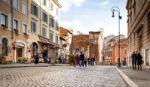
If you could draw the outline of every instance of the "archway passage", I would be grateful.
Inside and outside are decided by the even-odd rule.
[[[5,38],[3,38],[2,41],[2,56],[7,56],[8,54],[8,40]]]

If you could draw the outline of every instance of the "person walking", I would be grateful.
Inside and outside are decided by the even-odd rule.
[[[84,55],[81,51],[80,58],[80,65],[83,66],[84,66]]]
[[[47,50],[45,50],[44,49],[43,54],[44,63],[47,63],[48,53],[47,55]]]
[[[39,60],[38,54],[38,50],[36,44],[33,48],[34,52],[33,50],[34,63],[37,64],[38,64]]]
[[[137,62],[136,58],[137,56],[134,51],[131,56],[132,60],[132,64],[133,70],[136,70],[136,60]]]
[[[95,64],[95,58],[93,57],[91,58],[92,66],[96,65]]]
[[[80,58],[78,54],[76,54],[75,59],[75,64],[78,65],[79,65]]]
[[[139,52],[137,55],[137,58],[138,70],[142,70],[142,64],[144,63],[142,59],[144,58],[142,56]]]
[[[87,64],[87,58],[85,58],[84,61],[84,65],[86,68]]]
[[[92,65],[91,64],[91,58],[89,56],[88,61],[88,66]]]

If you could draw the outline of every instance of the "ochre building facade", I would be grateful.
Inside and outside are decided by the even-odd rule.
[[[32,48],[36,46],[36,52],[37,50],[41,62],[43,61],[42,56],[43,58],[43,53],[47,55],[47,59],[52,60],[50,61],[54,63],[56,58],[58,54],[59,44],[59,28],[60,14],[60,10],[61,6],[58,1],[59,0],[0,0],[0,46],[0,50],[1,62],[5,63],[10,62],[14,62],[14,63],[18,62],[22,62],[24,59],[26,62],[30,62],[33,60],[33,56],[35,49]]]

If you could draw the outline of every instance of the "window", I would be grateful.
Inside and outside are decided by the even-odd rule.
[[[150,33],[150,11],[148,14],[148,19],[147,17],[148,25],[147,23],[148,27],[148,33]]]
[[[35,33],[36,32],[36,28],[37,26],[35,21],[31,21],[31,32]]]
[[[18,31],[18,20],[14,19],[13,22],[13,29],[16,31]]]
[[[32,4],[31,5],[31,14],[36,15],[34,16],[38,16],[38,7],[36,5]]]
[[[47,6],[46,5],[46,0],[43,0],[43,5]]]
[[[46,37],[46,31],[47,33],[46,28],[42,28],[42,36],[45,37]]]
[[[58,7],[56,10],[56,14],[58,17],[59,14]]]
[[[58,36],[56,36],[56,42],[58,45]]]
[[[136,15],[136,3],[135,1],[133,8],[134,12],[134,16],[133,17],[137,16]]]
[[[51,3],[51,11],[53,11],[53,3]]]
[[[27,33],[27,25],[25,24],[23,24],[23,33]]]
[[[124,52],[126,55],[127,53],[127,49],[125,47]]]
[[[5,3],[8,3],[8,0],[1,0]]]
[[[7,27],[8,20],[7,15],[3,14],[1,14],[1,25],[5,27]]]
[[[48,15],[47,14],[43,12],[42,15],[42,19],[44,22],[48,22]]]
[[[48,35],[50,35],[50,42],[53,42],[53,33],[52,32]]]
[[[3,38],[2,41],[2,56],[7,56],[8,54],[8,40],[5,38]]]
[[[17,9],[18,11],[18,0],[13,0],[13,7]]]
[[[59,32],[59,27],[57,22],[56,24],[56,30],[58,30]]]
[[[54,28],[54,20],[52,16],[49,21],[50,21],[49,24],[50,26]]]
[[[25,2],[23,2],[22,5],[22,13],[25,15],[27,15],[27,6]]]

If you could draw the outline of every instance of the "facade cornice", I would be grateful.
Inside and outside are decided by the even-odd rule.
[[[150,7],[150,2],[148,3],[147,4],[146,2],[142,5],[146,7],[141,7],[144,8],[140,10],[138,14],[135,18],[137,20],[133,20],[135,21],[133,22],[131,27],[130,28],[130,29],[132,31],[128,32],[128,34],[127,38],[130,37],[131,33],[137,30],[138,26],[139,27],[142,20],[144,16],[147,12]]]
[[[53,1],[60,9],[62,7],[60,3],[59,4],[58,0],[53,0]]]

